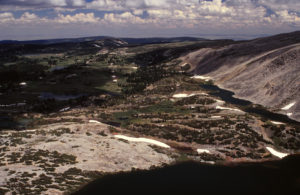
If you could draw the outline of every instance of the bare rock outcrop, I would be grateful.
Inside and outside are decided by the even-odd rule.
[[[189,71],[195,74],[203,75],[212,77],[216,84],[223,88],[233,91],[237,97],[249,100],[288,115],[291,118],[300,121],[300,36],[300,32],[293,32],[295,33],[283,34],[254,40],[231,45],[219,49],[205,48],[191,53],[181,58],[184,62],[188,63],[192,66]],[[296,103],[288,109],[282,110],[282,108],[292,103]]]

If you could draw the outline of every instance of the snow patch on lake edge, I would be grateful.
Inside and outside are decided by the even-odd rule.
[[[289,153],[285,153],[279,152],[270,147],[266,147],[267,150],[273,155],[277,157],[282,159],[283,158],[289,155]]]
[[[89,124],[90,123],[103,124],[101,122],[94,120],[89,120]]]
[[[240,112],[244,112],[242,110],[231,108],[219,106],[216,106],[216,109],[224,110],[228,110]]]
[[[285,123],[274,121],[269,121],[272,123],[278,125],[284,125]]]
[[[211,80],[211,77],[205,76],[196,75],[189,78],[194,79],[201,79],[207,81]]]
[[[175,94],[174,93],[173,98],[183,98],[195,96],[195,94],[189,94],[191,95],[185,94],[181,93],[183,94]]]
[[[206,96],[209,94],[203,93],[194,93],[190,94],[180,93],[179,94],[175,94],[171,97],[176,98],[185,98],[194,96],[198,95],[202,95]]]
[[[165,148],[170,148],[170,146],[161,142],[155,140],[144,138],[138,138],[130,137],[122,135],[114,135],[114,137],[121,139],[122,139],[133,142],[143,142],[159,146]]]
[[[291,103],[280,109],[284,110],[288,110],[293,107],[296,103],[297,102],[292,102],[294,103]]]

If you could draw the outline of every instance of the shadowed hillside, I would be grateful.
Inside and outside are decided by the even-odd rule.
[[[110,194],[124,193],[137,194],[160,194],[164,193],[169,194],[173,193],[178,194],[190,193],[219,194],[258,194],[299,193],[299,160],[299,156],[291,156],[281,161],[272,161],[259,164],[252,163],[247,163],[238,165],[220,166],[213,166],[200,164],[193,162],[188,162],[160,169],[149,171],[138,171],[116,175],[107,176],[99,179],[86,186],[82,189],[72,195],[91,194],[99,194],[105,191],[110,192]]]

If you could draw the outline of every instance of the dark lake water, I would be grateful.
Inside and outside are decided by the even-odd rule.
[[[21,130],[26,128],[26,127],[30,122],[30,120],[28,119],[15,119],[10,116],[5,115],[1,115],[0,113],[0,130],[7,129],[12,129]]]
[[[218,86],[207,84],[202,84],[201,87],[210,91],[209,94],[220,98],[226,102],[237,106],[242,110],[248,113],[258,115],[263,118],[267,120],[277,121],[280,122],[297,125],[300,125],[300,122],[290,119],[288,116],[281,114],[276,113],[269,111],[265,108],[259,105],[256,105],[249,101],[233,97],[234,93],[230,91],[223,89],[219,88]]]
[[[54,99],[58,101],[65,101],[73,99],[76,99],[81,97],[86,96],[86,94],[82,94],[70,95],[59,95],[47,92],[44,92],[40,94],[39,98],[44,100],[47,99]]]
[[[188,162],[154,170],[146,171],[136,171],[128,173],[104,176],[84,187],[72,195],[99,194],[150,194],[154,195],[175,194],[238,194],[242,195],[247,194],[255,195],[260,194],[300,194],[300,156],[290,156],[280,161],[276,161],[260,163],[247,163],[228,166],[222,165],[207,165],[194,162]]]
[[[70,66],[55,66],[57,67],[53,67],[48,70],[51,72],[61,70],[68,68]]]

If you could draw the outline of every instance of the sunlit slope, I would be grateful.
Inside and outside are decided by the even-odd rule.
[[[224,47],[218,49],[204,48],[189,54],[183,57],[183,61],[191,65],[190,72],[202,75],[206,75],[212,77],[219,86],[234,91],[237,97],[249,100],[272,108],[288,115],[293,119],[300,120],[300,43],[300,32],[293,32],[295,33],[284,34],[271,37],[263,38]],[[292,103],[296,103],[288,109],[280,109]]]

